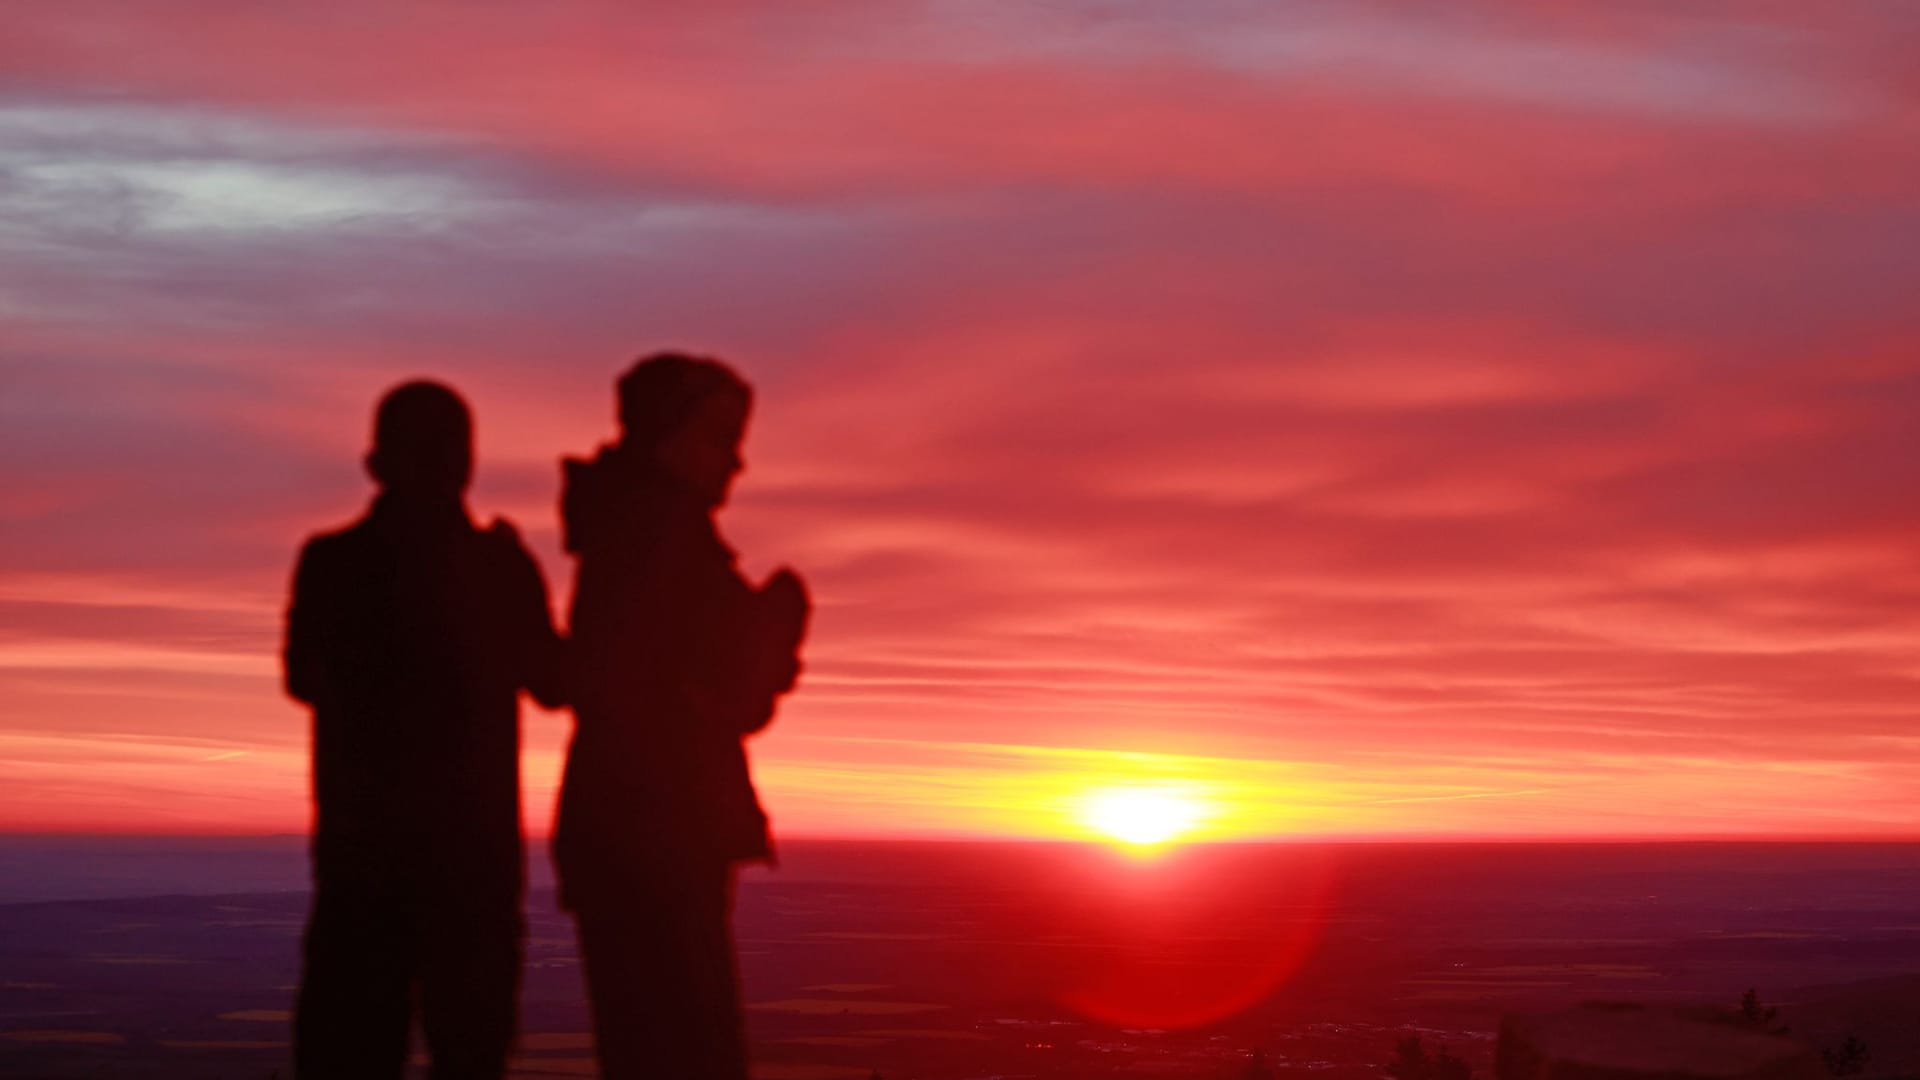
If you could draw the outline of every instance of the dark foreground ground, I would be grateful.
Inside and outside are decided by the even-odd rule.
[[[1872,1052],[1868,1075],[1920,1075],[1920,845],[1277,846],[1195,849],[1146,860],[1066,845],[794,844],[780,873],[751,872],[740,887],[737,926],[757,1075],[768,1080],[1000,1077],[1227,1076],[1258,1046],[1283,1071],[1377,1077],[1397,1038],[1413,1033],[1466,1057],[1484,1077],[1500,1013],[1596,999],[1729,1003],[1756,986],[1797,1033],[1822,1043],[1857,1034]],[[227,894],[48,900],[0,905],[0,1077],[263,1078],[285,1072],[287,1021],[306,897],[294,888],[301,874],[297,846],[93,851],[86,861],[19,842],[0,850],[13,895],[113,894],[150,881],[179,893],[248,884]],[[535,881],[518,1077],[593,1075],[570,925]]]

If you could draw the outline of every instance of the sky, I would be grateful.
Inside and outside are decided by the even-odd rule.
[[[1920,836],[1920,67],[1920,10],[1899,3],[1095,2],[544,3],[63,3],[0,11],[0,831],[293,832],[307,827],[307,716],[280,693],[276,655],[291,562],[303,536],[355,518],[371,493],[359,465],[374,399],[400,379],[431,375],[460,387],[478,415],[477,517],[517,521],[564,607],[572,567],[556,545],[557,462],[612,436],[612,380],[638,355],[669,346],[725,357],[758,387],[747,471],[721,524],[751,573],[800,567],[819,603],[803,684],[752,751],[761,792],[783,835],[1082,836],[1115,792],[1143,791],[1181,809],[1191,838]],[[528,825],[545,831],[569,718],[525,709]]]

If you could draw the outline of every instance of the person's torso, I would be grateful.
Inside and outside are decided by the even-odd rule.
[[[507,542],[464,524],[423,536],[399,534],[371,518],[333,536],[327,552],[324,647],[327,696],[315,709],[315,786],[322,833],[376,834],[405,847],[409,837],[435,844],[466,835],[474,845],[499,848],[506,833],[519,845],[517,694],[521,680],[522,612]]]
[[[765,854],[766,820],[757,803],[740,737],[698,706],[699,689],[726,678],[724,667],[751,590],[735,567],[734,558],[703,514],[610,493],[589,511],[592,524],[574,531],[578,567],[569,623],[576,726],[567,766],[559,827],[564,845],[592,832],[597,843],[632,852],[691,850],[734,858]]]

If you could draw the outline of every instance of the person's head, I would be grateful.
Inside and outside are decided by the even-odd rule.
[[[368,473],[383,490],[406,498],[457,499],[463,494],[471,478],[473,459],[471,414],[466,404],[454,390],[438,382],[417,379],[392,388],[380,401],[375,412],[372,446],[364,460]]]
[[[734,372],[718,360],[675,353],[658,353],[639,360],[617,383],[618,413],[623,445],[648,458],[659,470],[692,492],[709,508],[725,504],[733,480],[743,467],[740,448],[752,402],[751,387]]]

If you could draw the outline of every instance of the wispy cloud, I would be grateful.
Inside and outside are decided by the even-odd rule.
[[[0,464],[0,806],[48,827],[123,827],[163,800],[165,828],[299,827],[304,725],[272,671],[287,566],[300,535],[355,513],[369,404],[390,381],[427,372],[459,383],[479,413],[478,508],[517,517],[565,593],[552,519],[557,459],[610,433],[609,381],[636,351],[678,344],[732,357],[762,389],[744,486],[724,524],[756,571],[786,560],[807,569],[822,603],[805,686],[755,753],[782,825],[807,831],[1068,829],[1074,789],[1120,775],[1213,785],[1222,832],[1913,833],[1920,755],[1904,739],[1920,674],[1920,549],[1916,276],[1920,142],[1903,17],[1864,7],[1810,18],[1738,5],[1485,6],[1470,18],[1394,5],[875,5],[851,1],[776,12],[633,14],[615,3],[473,8],[450,20],[402,3],[177,17],[122,3],[38,5],[0,15]],[[548,806],[564,721],[529,714],[531,806]]]

